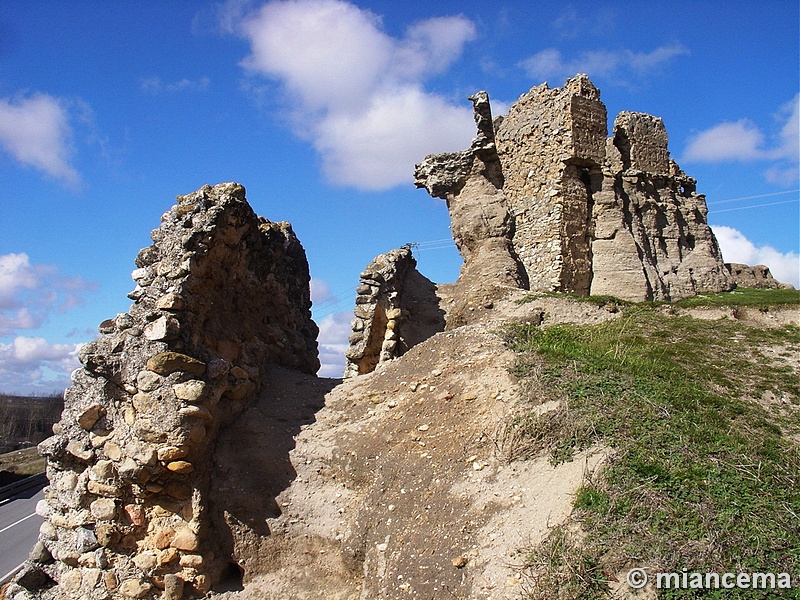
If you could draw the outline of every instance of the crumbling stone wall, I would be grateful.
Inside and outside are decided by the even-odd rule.
[[[80,357],[83,367],[73,372],[73,385],[65,392],[65,410],[51,437],[39,446],[47,460],[48,488],[37,510],[45,519],[37,545],[11,593],[28,590],[38,598],[162,598],[166,600],[206,594],[231,560],[217,547],[208,516],[208,493],[211,461],[219,429],[237,418],[260,391],[268,364],[276,364],[312,374],[319,368],[316,342],[317,328],[311,319],[308,263],[303,249],[288,223],[274,223],[257,216],[246,201],[244,187],[228,182],[180,197],[151,235],[154,243],[137,254],[130,310],[100,324],[101,338],[82,347]]]
[[[372,372],[378,364],[403,355],[407,350],[445,328],[444,312],[439,308],[436,286],[416,270],[416,262],[409,247],[405,246],[380,255],[374,259],[360,275],[349,347],[345,354],[346,362],[344,378]]]
[[[569,80],[563,88],[550,89],[546,84],[535,87],[516,101],[507,115],[498,121],[496,129],[497,148],[505,181],[504,191],[509,200],[515,222],[513,246],[527,273],[531,290],[567,290],[588,295],[591,283],[591,226],[592,200],[605,155],[605,141],[607,134],[607,115],[598,90],[584,74]]]
[[[705,197],[696,193],[696,180],[686,176],[669,156],[666,130],[661,119],[641,113],[622,112],[615,121],[613,136],[607,138],[607,114],[599,92],[586,75],[577,75],[562,88],[551,89],[545,84],[535,87],[512,106],[507,116],[492,120],[485,91],[472,97],[479,134],[468,151],[427,157],[416,169],[416,185],[448,201],[454,238],[465,259],[460,278],[501,254],[521,268],[518,277],[508,268],[506,283],[539,291],[560,291],[584,294],[612,294],[629,300],[673,300],[703,292],[730,290],[733,283],[722,262],[718,245],[707,223]],[[494,249],[490,259],[475,260],[472,240],[463,231],[474,232],[483,244]]]

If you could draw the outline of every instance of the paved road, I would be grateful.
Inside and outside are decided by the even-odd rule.
[[[36,503],[44,497],[42,489],[43,485],[22,492],[8,500],[0,502],[0,583],[4,580],[7,574],[14,571],[27,557],[30,550],[36,542],[42,520],[35,512]]]

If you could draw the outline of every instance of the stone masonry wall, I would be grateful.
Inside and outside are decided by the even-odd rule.
[[[40,445],[50,482],[36,511],[46,519],[31,558],[10,591],[35,598],[160,598],[170,600],[206,594],[230,560],[217,549],[207,512],[210,465],[219,429],[235,419],[259,393],[267,365],[277,364],[311,374],[319,368],[316,343],[317,328],[311,319],[308,264],[303,249],[288,223],[273,223],[257,216],[246,201],[244,187],[228,182],[180,197],[152,233],[153,244],[137,255],[131,309],[100,324],[101,337],[83,347],[80,357],[83,367],[73,372],[73,385],[65,393],[65,410],[51,437]]]
[[[613,137],[607,138],[607,113],[599,92],[586,75],[577,75],[560,88],[534,87],[511,107],[507,116],[495,118],[491,126],[479,116],[475,98],[481,97],[481,110],[490,115],[485,91],[473,96],[479,133],[471,148],[460,153],[428,156],[416,169],[416,185],[449,202],[454,238],[465,259],[460,280],[468,271],[479,271],[477,263],[487,264],[498,255],[476,261],[463,249],[464,231],[491,220],[481,219],[482,211],[503,216],[503,228],[495,227],[490,247],[499,248],[522,268],[522,277],[508,277],[508,283],[538,291],[562,291],[585,295],[610,294],[631,300],[674,300],[699,293],[729,290],[733,284],[707,220],[705,197],[696,193],[696,181],[684,174],[669,156],[666,131],[662,119],[641,113],[623,112],[615,119]],[[470,183],[482,180],[494,183],[491,192],[472,193]]]
[[[516,101],[507,114],[496,123],[497,148],[505,181],[503,190],[508,198],[515,222],[513,246],[528,275],[530,290],[569,290],[588,294],[591,268],[590,245],[587,226],[591,215],[588,187],[599,172],[604,159],[607,130],[607,116],[598,91],[584,74],[569,80],[563,88],[550,89],[546,84],[535,87]]]
[[[445,328],[444,313],[440,310],[435,285],[416,270],[416,262],[409,247],[402,247],[376,257],[360,275],[349,347],[346,354],[345,378],[371,372],[381,363],[400,356],[413,346]]]

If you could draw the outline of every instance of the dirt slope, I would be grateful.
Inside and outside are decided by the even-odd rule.
[[[572,462],[554,468],[545,460],[510,462],[514,449],[513,416],[537,403],[535,392],[523,393],[508,370],[515,356],[505,348],[497,327],[508,320],[559,322],[593,322],[617,317],[611,310],[552,297],[519,306],[512,297],[490,309],[479,309],[472,324],[435,335],[397,360],[381,365],[376,372],[339,383],[277,370],[271,374],[268,392],[219,442],[231,451],[218,453],[217,478],[222,481],[261,481],[235,493],[236,483],[224,489],[229,507],[231,494],[238,494],[239,515],[227,519],[241,530],[270,533],[240,561],[245,576],[245,590],[225,593],[224,598],[518,598],[520,549],[539,540],[549,527],[564,520],[570,512],[573,495],[585,476],[603,462],[603,451],[595,449]],[[286,426],[277,432],[275,421]]]

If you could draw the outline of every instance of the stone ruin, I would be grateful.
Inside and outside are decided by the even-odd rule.
[[[360,283],[356,290],[357,294],[349,348],[346,352],[345,378],[373,371],[379,362],[384,362],[400,356],[413,346],[445,328],[444,312],[438,307],[437,286],[418,272],[410,248],[406,246],[378,256],[360,275]]]
[[[440,322],[440,330],[466,324],[476,307],[488,308],[512,289],[567,292],[583,295],[610,295],[633,301],[657,300],[672,301],[700,293],[728,291],[735,285],[707,221],[706,197],[696,193],[696,180],[687,176],[669,156],[667,132],[661,119],[644,113],[622,112],[615,119],[612,136],[608,137],[606,109],[599,92],[586,75],[576,75],[562,89],[539,85],[518,99],[505,116],[492,117],[488,95],[482,91],[470,96],[478,133],[468,149],[458,152],[430,155],[415,167],[415,184],[447,202],[454,241],[464,261],[457,283],[450,286],[437,286],[430,298],[438,298],[447,322]],[[378,258],[362,276],[351,340],[345,377],[372,371],[376,364],[399,354],[383,311],[366,310],[377,293],[368,274],[394,256],[391,252]],[[410,292],[400,276],[387,287],[399,298]],[[385,329],[386,341],[367,352],[365,334],[378,338]]]
[[[50,482],[36,511],[45,519],[29,560],[8,589],[8,598],[21,599],[181,598],[204,595],[232,569],[240,569],[258,545],[227,508],[231,500],[225,486],[211,481],[215,463],[235,442],[224,433],[269,385],[268,374],[275,366],[313,375],[318,369],[317,328],[311,318],[310,277],[305,253],[288,223],[274,223],[257,216],[246,201],[244,187],[228,182],[180,197],[151,236],[154,243],[137,254],[131,309],[100,324],[101,338],[84,346],[54,435],[40,445]],[[507,116],[494,118],[485,91],[472,96],[478,135],[465,151],[427,157],[416,169],[416,185],[447,201],[454,240],[465,262],[455,285],[436,285],[419,273],[409,246],[378,256],[361,274],[344,376],[366,374],[436,333],[465,323],[476,306],[487,309],[512,289],[615,295],[630,300],[668,300],[745,285],[773,286],[767,268],[723,264],[717,243],[707,223],[705,199],[669,156],[664,122],[650,115],[623,112],[616,118],[612,137],[607,137],[606,110],[589,78],[580,74],[561,88],[535,87],[516,102]]]
[[[485,91],[472,96],[478,135],[468,151],[428,156],[416,169],[415,184],[448,203],[455,242],[465,261],[460,278],[466,279],[487,254],[503,275],[503,282],[535,291],[556,291],[590,295],[610,294],[629,300],[676,300],[699,293],[731,290],[733,283],[708,223],[705,196],[696,193],[696,181],[683,173],[668,153],[666,131],[662,119],[641,113],[623,112],[615,119],[612,137],[607,137],[607,115],[598,90],[585,75],[577,75],[561,89],[540,85],[518,99],[507,115],[493,119]]]
[[[45,519],[30,560],[9,590],[9,597],[38,598],[160,598],[172,600],[206,593],[235,560],[217,546],[222,534],[209,516],[211,463],[219,430],[235,421],[261,391],[268,367],[275,364],[313,375],[318,369],[317,328],[311,318],[310,277],[305,253],[288,223],[274,223],[256,215],[247,202],[243,186],[231,183],[201,189],[178,199],[151,236],[154,243],[137,254],[131,309],[100,324],[101,337],[81,348],[81,368],[72,373],[73,385],[65,393],[65,410],[51,437],[39,446],[48,460],[47,473],[50,483],[36,511]]]

